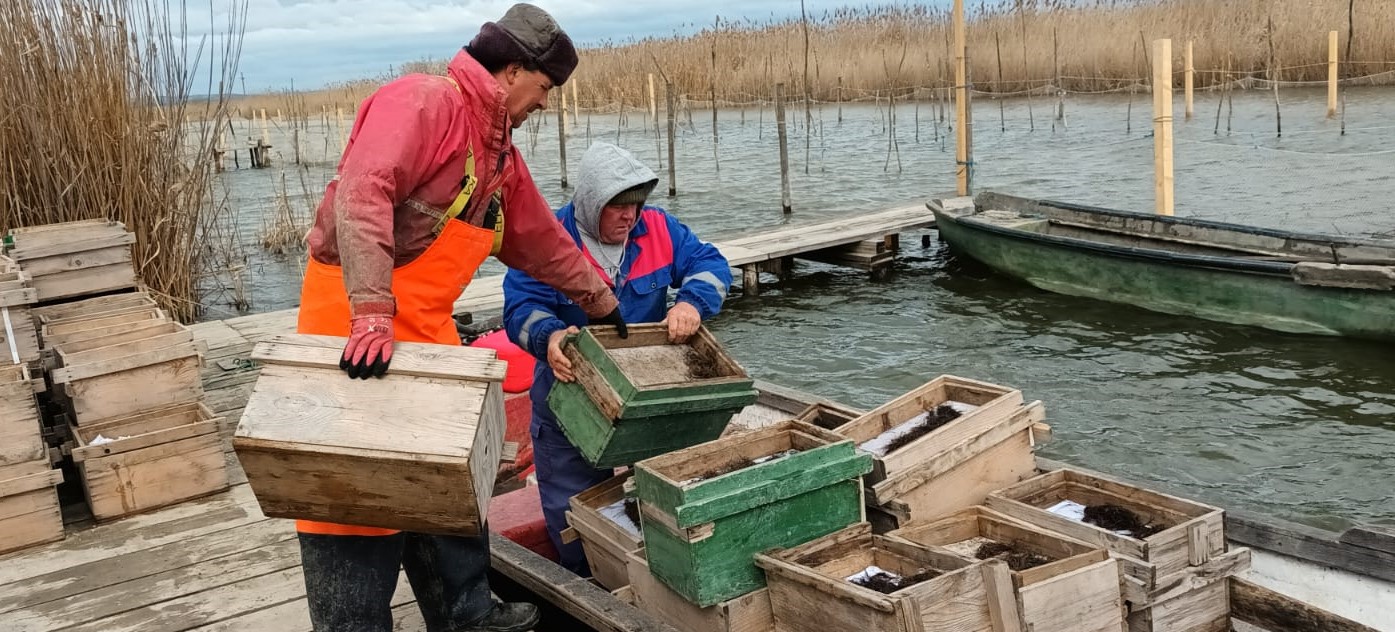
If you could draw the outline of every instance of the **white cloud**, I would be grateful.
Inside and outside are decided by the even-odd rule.
[[[382,74],[397,64],[424,58],[447,59],[473,37],[482,23],[499,18],[514,0],[247,0],[247,11],[239,69],[250,92],[289,86],[293,81],[298,88],[313,88],[334,82]],[[693,33],[710,24],[719,15],[725,20],[767,20],[799,15],[798,0],[670,0],[661,4],[616,0],[561,0],[554,2],[539,1],[581,46],[653,36]],[[224,33],[234,0],[209,0],[207,5],[188,4],[189,41],[197,42],[211,32]],[[808,9],[812,14],[847,4],[832,0],[808,0]],[[168,0],[173,13],[182,5],[175,0]],[[941,5],[947,0],[930,0]]]

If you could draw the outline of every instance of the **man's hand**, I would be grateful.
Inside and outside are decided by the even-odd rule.
[[[547,351],[547,360],[557,380],[561,382],[575,382],[575,376],[572,371],[572,362],[563,354],[562,343],[567,335],[579,333],[579,329],[575,326],[553,332],[549,337]]]
[[[395,330],[392,317],[383,316],[366,316],[352,319],[350,335],[339,365],[352,378],[366,379],[371,376],[382,377],[388,368],[393,352],[393,343]]]
[[[700,314],[694,306],[685,302],[677,302],[670,308],[664,321],[668,329],[669,342],[680,343],[686,342],[689,337],[696,333],[701,324]]]

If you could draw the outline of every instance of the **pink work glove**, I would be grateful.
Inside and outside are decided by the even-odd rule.
[[[394,326],[392,317],[376,316],[352,318],[350,336],[339,365],[352,378],[366,379],[371,376],[382,377],[388,368],[393,352]]]

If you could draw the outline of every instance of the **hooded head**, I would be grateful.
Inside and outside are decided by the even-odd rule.
[[[588,149],[581,159],[576,190],[572,200],[577,225],[584,238],[609,244],[624,244],[624,238],[637,219],[637,206],[641,206],[658,182],[656,174],[627,151],[610,143],[596,142]],[[603,222],[606,207],[611,204],[632,206],[628,226],[617,228],[614,221]]]

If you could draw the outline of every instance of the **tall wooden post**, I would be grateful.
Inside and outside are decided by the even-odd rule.
[[[787,214],[792,213],[788,163],[787,134],[784,97],[785,83],[776,83],[775,88],[775,103],[779,149],[781,180],[781,201],[782,211]]]
[[[1184,83],[1185,95],[1185,120],[1191,120],[1194,114],[1194,101],[1193,97],[1194,89],[1194,72],[1193,41],[1189,40],[1186,45],[1185,60],[1185,79]]]
[[[656,101],[654,85],[654,77],[653,73],[648,73],[648,80],[649,114],[657,135],[658,126],[658,122]]]
[[[971,110],[969,101],[966,38],[966,30],[963,0],[954,0],[953,11],[955,47],[955,90],[957,129],[956,140],[956,175],[958,196],[969,195],[972,187]]]
[[[1334,30],[1328,33],[1328,46],[1329,50],[1328,61],[1328,72],[1327,117],[1332,118],[1336,116],[1337,112],[1338,84],[1339,69],[1338,62],[1338,32]]]
[[[572,94],[573,120],[575,121],[580,120],[579,113],[579,79],[573,78],[571,82],[572,90]]]
[[[666,82],[666,108],[668,147],[667,151],[668,157],[669,193],[670,197],[676,196],[676,178],[675,155],[676,125],[676,99],[674,86],[672,82]]]
[[[1172,59],[1171,39],[1161,39],[1153,41],[1153,77],[1152,86],[1154,98],[1155,180],[1155,206],[1157,214],[1170,216],[1174,214],[1173,130]]]
[[[559,135],[559,168],[561,176],[561,185],[564,190],[568,187],[568,176],[566,152],[567,102],[567,96],[565,90],[559,90],[560,96],[560,106],[557,112],[557,116]]]

